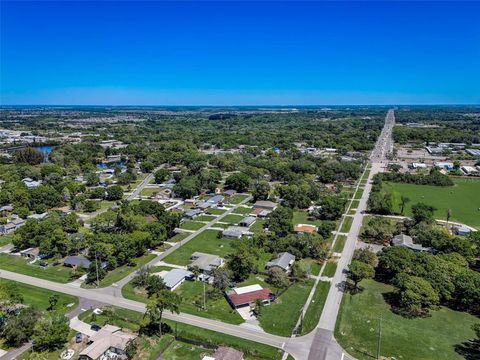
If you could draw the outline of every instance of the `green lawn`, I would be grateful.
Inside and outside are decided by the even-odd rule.
[[[359,188],[355,194],[354,199],[356,200],[360,200],[363,194],[363,190],[364,190],[363,188]]]
[[[353,216],[345,216],[345,218],[342,226],[340,230],[340,232],[344,233],[348,233],[350,230],[353,220]]]
[[[346,241],[346,236],[344,235],[338,235],[335,243],[332,250],[333,252],[340,253],[342,252]]]
[[[221,215],[227,211],[226,209],[213,208],[210,208],[206,209],[205,213],[215,215]]]
[[[257,219],[255,223],[250,227],[250,230],[256,234],[254,235],[259,235],[263,233],[263,226],[266,222],[266,220],[262,219]]]
[[[155,188],[144,188],[140,193],[141,196],[151,196],[160,192],[161,190],[161,188],[159,187]]]
[[[0,247],[8,244],[12,243],[13,235],[0,235]]]
[[[2,253],[0,255],[0,269],[2,269],[26,275],[61,283],[66,283],[74,280],[75,276],[73,276],[72,269],[59,265],[43,267],[36,264],[31,265],[27,263],[31,260],[28,260],[24,257]]]
[[[206,355],[211,355],[215,351],[205,349],[205,348],[194,345],[188,343],[177,341],[173,341],[162,354],[162,359],[167,360],[195,360],[202,359]]]
[[[293,285],[280,296],[276,301],[276,302],[263,308],[259,320],[261,325],[264,330],[270,333],[283,336],[290,336],[300,316],[301,310],[305,303],[311,289],[315,281],[311,280],[306,282],[298,282]]]
[[[322,276],[329,277],[333,277],[335,274],[337,266],[337,264],[336,262],[329,261],[326,265],[323,272],[322,271]]]
[[[225,203],[234,204],[238,204],[244,200],[249,196],[245,194],[236,194],[231,197],[225,199]]]
[[[308,333],[315,329],[319,321],[330,287],[330,282],[319,282],[316,289],[311,303],[308,308],[303,320],[300,333],[303,335]]]
[[[166,241],[171,242],[176,242],[180,241],[184,239],[190,235],[190,233],[182,232],[180,232],[176,234],[171,238]]]
[[[182,229],[191,230],[197,230],[205,226],[205,224],[193,221],[185,221],[180,224],[180,228]]]
[[[147,263],[155,258],[155,254],[148,254],[141,257],[137,258],[133,260],[136,265],[132,266],[124,265],[116,268],[108,272],[106,276],[99,282],[99,287],[105,287],[109,286],[118,281]],[[90,288],[96,288],[96,283],[89,284],[83,283],[81,287]]]
[[[402,194],[408,197],[410,201],[405,208],[405,214],[410,217],[411,213],[411,206],[417,203],[422,202],[437,208],[435,215],[436,218],[446,220],[447,211],[450,207],[452,213],[451,220],[461,222],[480,229],[480,179],[452,178],[455,185],[450,187],[445,187],[422,185],[395,183],[383,183],[383,191],[393,192],[394,200],[394,211],[400,212],[400,199]]]
[[[215,219],[216,217],[217,216],[207,215],[201,215],[196,217],[195,216],[195,221],[204,221],[209,222]]]
[[[167,263],[182,265],[189,265],[191,254],[196,251],[217,255],[224,257],[232,251],[232,245],[234,240],[216,237],[220,231],[207,229],[199,234],[187,243],[163,259]]]
[[[319,275],[320,270],[321,268],[321,264],[317,261],[313,259],[302,259],[298,261],[301,265],[302,267],[304,263],[305,264],[310,267],[310,271],[312,275]]]
[[[310,224],[318,226],[321,224],[321,221],[314,218],[309,218],[309,216],[308,212],[304,211],[295,211],[294,210],[292,223],[295,225],[296,224]]]
[[[233,213],[236,214],[240,214],[245,215],[251,213],[252,209],[251,207],[245,207],[241,206],[237,208],[236,208]]]
[[[73,296],[29,285],[4,279],[0,279],[0,284],[14,285],[23,298],[23,303],[27,305],[34,306],[40,310],[45,310],[49,307],[49,303],[48,299],[52,294],[58,295],[58,301],[56,309],[62,313],[66,313],[74,309],[78,304],[78,298]],[[68,307],[66,306],[71,304],[75,305]]]
[[[466,313],[458,312],[443,307],[436,311],[432,311],[430,317],[424,318],[408,319],[393,313],[383,296],[392,291],[393,287],[371,280],[365,280],[359,284],[365,289],[361,293],[354,295],[344,294],[335,329],[335,337],[342,347],[360,360],[375,358],[377,346],[379,320],[382,316],[381,355],[388,357],[393,356],[398,359],[426,360],[430,359],[443,360],[464,359],[454,351],[454,346],[474,337],[474,333],[470,326],[479,322],[478,318]]]
[[[246,360],[278,360],[282,358],[282,351],[273,347],[233,336],[186,324],[165,320],[164,322],[171,326],[172,333],[176,333],[178,337],[195,341],[205,342],[215,346],[221,345],[234,347],[244,352]],[[135,331],[137,331],[143,319],[143,313],[118,308],[114,308],[114,314],[106,316],[104,314],[98,315],[95,321],[92,320],[92,310],[88,310],[78,317],[89,324],[94,323],[101,325],[110,324]]]
[[[245,216],[241,215],[230,214],[228,215],[227,215],[220,220],[219,221],[226,223],[234,224],[238,224]]]
[[[358,208],[359,204],[359,200],[353,200],[351,204],[351,207],[349,208],[354,209]]]

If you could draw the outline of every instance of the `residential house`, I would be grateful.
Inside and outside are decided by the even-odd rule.
[[[12,212],[14,209],[15,208],[11,205],[4,205],[6,206],[1,206],[0,208],[0,212]]]
[[[414,251],[431,251],[431,249],[429,248],[423,247],[422,245],[414,243],[412,237],[409,236],[404,234],[399,234],[394,237],[392,241],[392,245],[395,246],[405,247]]]
[[[11,221],[3,225],[0,225],[0,234],[3,235],[9,234],[15,232],[17,229],[25,224],[25,220],[22,219],[15,215],[14,214]]]
[[[163,280],[165,285],[168,289],[172,291],[174,290],[183,283],[186,279],[190,279],[193,278],[194,274],[190,271],[182,269],[178,269],[176,268],[167,272],[166,274],[162,275]]]
[[[470,155],[477,157],[480,157],[480,149],[466,149],[465,152]]]
[[[246,287],[235,288],[226,294],[227,299],[233,308],[237,308],[254,305],[257,300],[261,300],[264,304],[268,304],[274,300],[274,296],[270,289],[266,288],[262,288],[258,283],[253,285],[245,286]]]
[[[277,203],[271,201],[265,200],[257,200],[253,206],[254,209],[262,209],[272,211],[276,209],[278,205]]]
[[[311,234],[316,232],[317,231],[317,227],[315,225],[307,224],[296,224],[294,227],[294,232],[299,233],[307,233]]]
[[[239,226],[242,227],[249,227],[255,223],[256,219],[256,217],[252,216],[248,216],[244,218],[239,222]]]
[[[228,197],[231,197],[236,194],[236,190],[231,189],[229,190],[224,191],[224,195]]]
[[[480,175],[480,170],[475,167],[471,166],[461,166],[461,170],[465,175],[472,176],[476,176]]]
[[[184,217],[191,219],[192,219],[197,216],[203,213],[201,209],[192,209],[190,210],[189,210],[184,213]]]
[[[455,165],[451,162],[436,162],[435,161],[434,166],[440,169],[449,170],[453,170],[454,166]]]
[[[454,224],[452,227],[453,232],[457,235],[462,236],[468,236],[472,231],[470,228],[462,224]]]
[[[268,269],[275,268],[279,268],[286,272],[290,272],[291,269],[295,261],[295,256],[287,252],[282,252],[274,259],[266,263],[266,268]]]
[[[229,238],[238,239],[242,237],[243,236],[252,236],[253,234],[248,227],[238,226],[229,226],[228,228],[223,230],[222,232],[222,236]]]
[[[28,189],[29,188],[35,188],[41,185],[41,181],[37,181],[27,177],[27,178],[22,179],[22,181]]]
[[[113,359],[127,359],[125,352],[128,343],[138,336],[124,332],[118,327],[111,325],[106,325],[89,339],[89,346],[80,352],[79,356],[79,360]]]
[[[423,163],[417,163],[415,162],[411,164],[410,165],[409,167],[414,170],[422,169],[426,169],[427,167],[427,165]]]
[[[32,219],[40,221],[41,220],[46,219],[44,218],[48,217],[48,213],[46,212],[39,214],[34,214],[27,216],[28,219]]]
[[[271,211],[260,208],[255,208],[250,212],[250,216],[253,216],[261,218],[266,218]]]
[[[233,348],[223,346],[219,346],[215,352],[212,356],[208,355],[204,356],[201,360],[243,360],[243,352],[237,350]]]
[[[213,206],[217,206],[222,204],[224,199],[224,196],[220,195],[216,195],[205,201],[208,203],[212,204]]]
[[[64,261],[63,265],[69,267],[80,268],[87,269],[91,266],[91,261],[85,257],[81,255],[77,255],[75,256],[67,256]]]
[[[45,257],[42,253],[41,255],[40,252],[39,247],[33,247],[35,248],[30,248],[20,251],[20,255],[24,257],[29,258],[33,260],[39,260]]]
[[[216,255],[213,255],[200,252],[194,252],[191,256],[191,262],[187,268],[191,269],[195,267],[198,267],[202,273],[209,274],[212,270],[224,266],[224,259]]]

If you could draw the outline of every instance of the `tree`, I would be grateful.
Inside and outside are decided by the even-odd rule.
[[[108,187],[106,190],[106,200],[112,201],[121,200],[123,196],[123,189],[121,186],[117,185],[115,185]]]
[[[340,218],[344,212],[346,203],[346,199],[338,196],[330,195],[323,198],[320,204],[322,206],[316,211],[317,217],[323,220],[336,220]]]
[[[268,221],[269,230],[274,233],[278,236],[284,236],[291,232],[293,227],[292,223],[293,219],[293,209],[282,206],[279,206],[274,210],[270,213]]]
[[[365,263],[373,267],[375,267],[377,262],[377,257],[375,253],[370,250],[370,248],[360,248],[362,249],[357,249],[354,251],[353,260],[357,260],[361,262]]]
[[[240,173],[235,173],[231,175],[227,178],[225,182],[225,186],[230,189],[233,189],[239,192],[243,192],[247,191],[250,185],[250,177],[244,173],[238,172]]]
[[[360,236],[362,240],[366,242],[378,244],[385,245],[389,243],[393,237],[393,234],[395,230],[394,226],[389,219],[382,217],[374,216],[369,218]]]
[[[364,279],[373,278],[375,272],[373,266],[357,260],[353,260],[349,266],[348,273],[348,277],[354,284],[354,288],[358,290],[358,283]]]
[[[18,163],[26,163],[30,165],[37,165],[43,162],[44,158],[44,154],[40,151],[32,147],[28,147],[24,149],[20,149],[15,152],[15,162]]]
[[[213,287],[218,290],[223,292],[224,291],[228,288],[230,284],[230,280],[229,276],[227,272],[221,269],[214,269],[212,273],[213,277]]]
[[[58,314],[52,314],[44,317],[37,321],[34,327],[33,334],[33,341],[35,349],[44,350],[51,350],[60,348],[68,341],[69,335],[69,321],[66,316]]]
[[[200,184],[198,178],[194,176],[184,176],[179,182],[175,184],[173,188],[173,192],[178,196],[185,199],[191,198],[198,195],[201,190]]]
[[[244,242],[239,242],[234,251],[228,257],[228,267],[232,272],[234,279],[238,281],[242,281],[246,279],[249,275],[256,267],[256,254],[252,254],[251,248]]]
[[[147,286],[147,282],[150,275],[150,271],[148,266],[141,266],[139,270],[136,273],[133,279],[132,280],[132,284],[136,287],[145,287]]]
[[[423,222],[428,223],[432,223],[434,220],[434,213],[436,209],[435,207],[422,203],[417,203],[412,206],[412,212],[413,216],[412,217],[415,223],[417,224]]]
[[[88,270],[86,282],[90,284],[96,282],[98,287],[98,284],[97,280],[100,281],[106,276],[106,271],[101,262],[97,260],[93,261],[92,261],[90,265]]]
[[[263,180],[256,182],[253,186],[252,195],[254,199],[254,201],[261,200],[267,200],[269,196],[270,190],[270,186],[268,182],[264,180]]]
[[[127,357],[128,360],[129,360],[133,359],[136,354],[138,350],[138,342],[136,338],[135,338],[128,341],[125,348],[125,353]]]
[[[162,183],[167,180],[170,174],[169,171],[164,168],[160,168],[162,169],[157,170],[154,174],[155,183],[159,184]]]
[[[97,185],[100,181],[100,175],[94,172],[90,172],[85,175],[85,181],[87,186],[93,186]]]
[[[319,235],[321,235],[323,239],[327,240],[328,239],[332,236],[332,231],[334,231],[336,227],[336,226],[335,222],[331,221],[322,221],[318,227],[317,231]]]
[[[289,282],[288,278],[286,274],[282,269],[275,267],[274,267],[268,270],[267,280],[266,281],[271,284],[275,287],[280,288],[284,288],[288,286]]]
[[[19,314],[15,316],[10,316],[7,322],[3,324],[2,334],[1,332],[2,337],[8,344],[12,346],[17,347],[29,341],[34,329],[35,324],[40,317],[40,313],[36,310],[32,308],[26,308],[21,310]]]
[[[452,210],[449,208],[448,210],[447,208],[446,221],[446,226],[448,230],[448,225],[452,214]]]
[[[51,295],[50,295],[48,300],[49,304],[48,308],[47,309],[48,311],[52,311],[55,310],[57,303],[58,305],[59,295],[57,294],[53,294]]]
[[[146,287],[147,295],[149,298],[159,293],[165,289],[165,284],[163,280],[160,276],[154,275],[149,275],[147,279],[145,289]]]
[[[410,200],[407,196],[403,195],[401,195],[401,213],[403,216],[404,212],[405,206]]]
[[[384,193],[379,192],[372,189],[372,191],[369,197],[367,205],[368,211],[375,214],[388,215],[393,212],[393,199],[392,194],[388,192]]]
[[[398,287],[399,306],[408,314],[414,316],[424,315],[424,314],[428,313],[428,309],[434,306],[438,305],[440,299],[438,294],[433,288],[428,281],[420,277],[408,275],[404,273],[401,273],[395,278],[394,283]]]
[[[162,333],[161,324],[163,313],[166,309],[167,310],[173,313],[179,313],[179,305],[181,302],[181,297],[175,293],[168,290],[161,290],[153,295],[150,299],[147,304],[147,309],[145,315],[149,321],[149,327],[153,329],[157,327],[161,337]]]

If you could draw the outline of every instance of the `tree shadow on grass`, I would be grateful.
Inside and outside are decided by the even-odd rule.
[[[480,339],[472,339],[474,340],[469,340],[464,342],[460,344],[455,345],[455,350],[458,354],[462,356],[467,360],[480,360]]]

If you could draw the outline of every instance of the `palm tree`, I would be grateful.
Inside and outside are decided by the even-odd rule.
[[[155,325],[159,327],[160,337],[162,334],[161,323],[164,310],[168,310],[173,313],[179,314],[179,305],[181,301],[181,297],[178,295],[168,290],[161,290],[160,292],[156,293],[152,296],[150,300],[147,304],[147,309],[145,314],[149,319],[149,323],[153,326]]]
[[[192,266],[190,270],[194,274],[195,280],[198,280],[198,276],[199,276],[201,272],[200,268],[196,265],[195,265],[193,266]]]
[[[452,212],[450,208],[447,210],[446,223],[447,228],[448,230],[448,226],[452,213]]]
[[[404,214],[404,210],[405,206],[410,200],[407,196],[402,195],[401,198],[401,212],[402,216]]]

